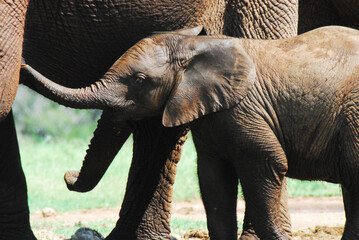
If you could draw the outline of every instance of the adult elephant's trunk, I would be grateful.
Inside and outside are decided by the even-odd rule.
[[[68,171],[64,176],[68,189],[73,191],[84,192],[92,190],[99,182],[116,155],[130,135],[131,129],[129,125],[125,122],[116,122],[112,121],[112,113],[108,111],[104,111],[98,123],[98,126],[92,139],[80,172],[78,171]]]
[[[29,65],[23,64],[21,70],[21,82],[42,95],[58,103],[72,108],[89,109],[109,109],[114,107],[116,102],[116,98],[108,90],[111,83],[111,76],[108,74],[106,75],[98,81],[86,87],[76,89],[65,87],[54,82],[44,76],[38,72]]]

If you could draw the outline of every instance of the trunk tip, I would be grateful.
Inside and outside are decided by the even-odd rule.
[[[75,170],[70,170],[72,171],[67,171],[64,176],[64,179],[66,183],[68,189],[72,191],[77,191],[76,188],[76,183],[78,179],[80,172]]]
[[[64,179],[66,183],[67,187],[70,191],[83,192],[87,192],[93,189],[96,185],[97,184],[91,184],[91,181],[89,182],[85,180],[84,182],[84,177],[80,177],[80,172],[75,170],[70,170],[72,171],[67,171],[64,176]],[[79,182],[79,178],[83,180],[80,180]]]

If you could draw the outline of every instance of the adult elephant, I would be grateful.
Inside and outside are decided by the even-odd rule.
[[[140,39],[155,31],[170,30],[198,25],[204,26],[207,34],[226,34],[240,37],[263,38],[283,38],[295,35],[297,30],[297,2],[284,0],[259,1],[224,0],[138,1],[103,1],[99,0],[89,1],[64,0],[60,1],[22,0],[9,0],[0,4],[2,9],[9,9],[2,12],[2,25],[1,31],[8,34],[1,34],[1,54],[8,57],[1,59],[2,68],[1,83],[6,83],[0,85],[2,117],[7,119],[1,122],[1,173],[0,216],[0,239],[35,239],[29,225],[25,178],[21,168],[12,116],[9,112],[17,86],[24,26],[24,17],[27,10],[23,49],[23,55],[29,65],[62,86],[77,88],[88,86],[95,82],[123,52]],[[134,133],[134,153],[124,200],[120,214],[120,218],[108,239],[168,239],[170,231],[169,221],[172,187],[176,169],[187,130],[183,127],[167,129],[161,126],[159,119],[152,119],[134,122],[114,123],[111,119],[111,111],[104,110],[86,156],[81,178],[77,178],[76,173],[67,174],[69,186],[79,191],[88,191],[98,182],[130,133]],[[66,104],[71,107],[90,108],[100,106],[88,104],[88,100],[81,100],[76,104]],[[244,234],[256,239],[255,234],[251,234],[250,218],[246,217]],[[91,176],[92,182],[85,181]],[[81,99],[84,95],[80,94],[77,98]],[[288,216],[284,211],[283,216]]]

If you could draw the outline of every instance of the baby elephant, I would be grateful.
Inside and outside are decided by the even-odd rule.
[[[198,173],[202,197],[206,211],[211,239],[225,240],[237,238],[236,205],[239,178],[246,203],[246,211],[260,239],[289,239],[278,218],[280,193],[284,176],[306,180],[321,180],[342,184],[347,219],[342,239],[359,239],[359,32],[348,28],[331,26],[318,29],[290,39],[280,40],[250,40],[216,36],[196,36],[201,28],[195,28],[186,31],[156,35],[142,40],[121,56],[97,84],[81,89],[70,89],[57,86],[28,66],[24,66],[24,70],[35,76],[33,84],[41,91],[48,91],[47,95],[60,102],[90,101],[97,108],[114,110],[116,118],[135,120],[162,115],[163,126],[172,127],[184,124],[190,125],[198,155]]]

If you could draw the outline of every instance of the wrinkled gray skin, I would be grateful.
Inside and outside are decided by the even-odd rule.
[[[12,114],[8,115],[18,86],[26,9],[28,12],[24,52],[27,62],[44,74],[62,85],[73,87],[80,87],[92,83],[105,72],[117,57],[138,40],[154,31],[163,30],[171,30],[185,26],[204,25],[208,34],[224,33],[228,35],[252,38],[281,38],[295,35],[297,23],[296,1],[273,0],[267,1],[220,0],[216,1],[185,1],[185,6],[181,7],[182,1],[178,1],[177,7],[171,7],[170,2],[143,1],[139,5],[137,1],[79,1],[65,0],[57,1],[31,0],[29,6],[29,0],[11,0],[0,3],[0,11],[0,119],[6,119],[1,122],[0,146],[3,150],[1,154],[0,187],[0,239],[34,239],[29,225],[26,186],[25,178],[21,166]],[[148,141],[152,141],[159,135],[171,142],[167,149],[159,145],[157,149],[152,146],[153,152],[159,152],[161,156],[152,155],[148,152],[143,153],[149,168],[154,161],[158,163],[152,172],[153,183],[144,178],[140,168],[143,157],[138,153],[133,160],[129,182],[143,178],[144,189],[151,189],[146,198],[140,193],[141,189],[129,184],[126,194],[127,198],[122,207],[121,218],[116,227],[117,237],[122,235],[126,240],[134,236],[154,239],[168,236],[169,228],[169,213],[170,203],[169,199],[161,198],[159,192],[167,192],[166,197],[171,197],[172,181],[161,181],[170,177],[174,180],[175,164],[180,155],[180,145],[183,141],[179,140],[186,130],[177,129],[172,140],[165,136],[168,130],[157,128],[161,133],[151,137],[146,132],[156,121],[134,124],[129,128],[122,124],[122,128],[113,125],[108,112],[103,114],[86,157],[89,167],[88,176],[93,175],[91,185],[96,184],[121,146],[128,133],[136,129],[138,134],[135,140],[135,148],[146,136]],[[300,0],[299,5],[299,32],[330,24],[347,25],[358,28],[358,0]],[[246,213],[244,229],[250,230],[250,222]],[[95,163],[99,158],[105,163],[99,166]],[[155,222],[165,224],[160,228],[155,226]],[[159,211],[158,206],[162,206],[161,214],[151,214]],[[167,159],[167,155],[176,156],[175,159]],[[99,170],[92,175],[91,169]],[[182,14],[190,14],[186,19]],[[86,191],[90,190],[83,188],[77,190]],[[10,142],[8,136],[14,136]],[[135,199],[147,199],[139,202]],[[173,11],[181,13],[173,15]],[[70,176],[76,176],[77,172]]]
[[[131,1],[117,0],[113,1],[35,0],[10,0],[1,3],[0,22],[0,34],[1,68],[0,73],[0,119],[7,119],[1,122],[0,144],[2,148],[0,178],[0,239],[34,239],[29,223],[25,177],[22,171],[15,132],[10,111],[19,81],[20,60],[22,51],[26,62],[57,83],[67,87],[81,87],[90,85],[106,72],[113,62],[131,46],[154,31],[172,30],[185,27],[203,25],[207,34],[218,34],[223,33],[236,36],[247,36],[255,38],[282,38],[295,35],[297,30],[297,4],[295,0],[250,1],[234,0],[152,1]],[[87,154],[80,176],[78,171],[67,173],[66,178],[69,189],[80,191],[89,191],[96,185],[130,133],[134,133],[134,154],[124,201],[120,213],[121,217],[108,239],[168,239],[170,231],[169,223],[172,189],[176,168],[187,131],[184,127],[169,129],[162,127],[160,119],[154,119],[131,122],[112,122],[112,112],[105,110],[100,120]],[[95,108],[84,101],[82,105],[69,107]],[[251,224],[246,220],[246,226]],[[9,135],[13,136],[9,142]]]
[[[304,180],[322,180],[341,184],[345,191],[347,219],[342,239],[359,239],[359,185],[359,31],[342,27],[324,27],[290,39],[267,41],[205,36],[196,37],[179,34],[163,34],[142,40],[120,57],[99,82],[92,96],[111,96],[104,99],[107,107],[113,109],[117,121],[136,120],[161,116],[163,125],[170,128],[190,124],[198,155],[198,173],[202,197],[205,206],[209,231],[211,239],[228,240],[237,240],[236,204],[239,177],[246,203],[246,211],[260,239],[290,239],[280,220],[280,201],[283,181],[286,176]],[[23,66],[25,71],[35,76],[34,80],[59,98],[65,91],[68,96],[84,89],[61,89],[29,66]]]

